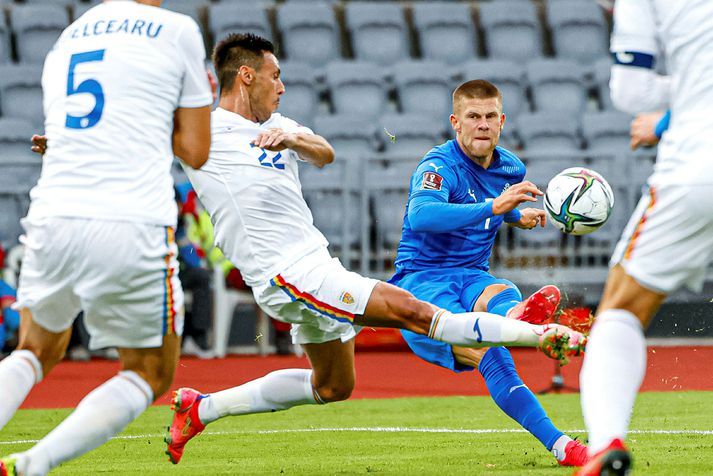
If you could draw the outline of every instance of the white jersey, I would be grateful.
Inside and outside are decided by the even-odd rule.
[[[289,149],[273,152],[252,146],[251,142],[261,133],[271,128],[280,128],[288,132],[313,133],[309,129],[275,112],[267,122],[260,124],[218,107],[211,116],[212,141],[209,160],[199,171],[185,167],[186,172],[202,203],[210,214],[215,230],[215,243],[239,270],[248,286],[257,286],[274,277],[300,258],[317,249],[328,245],[327,240],[313,224],[312,215],[303,197],[298,174],[298,155]]]
[[[709,184],[713,182],[713,0],[617,0],[614,12],[614,28],[611,44],[616,63],[612,72],[612,89],[619,88],[618,94],[660,95],[658,105],[671,108],[671,122],[659,145],[657,164],[650,183],[655,186],[666,184]],[[640,74],[652,68],[652,59],[664,56],[671,83],[655,77],[652,73],[647,76]],[[619,81],[614,82],[614,73],[619,73]],[[635,81],[625,79],[626,70],[633,73],[627,78]]]
[[[52,216],[94,218],[175,226],[177,214],[170,170],[173,158],[172,137],[174,111],[181,107],[204,107],[213,103],[205,69],[205,50],[198,25],[190,17],[163,9],[127,1],[110,1],[92,8],[65,30],[45,60],[42,82],[44,97],[45,128],[48,144],[38,185],[31,192],[30,219]]]

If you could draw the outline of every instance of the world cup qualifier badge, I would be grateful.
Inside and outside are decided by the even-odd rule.
[[[421,189],[428,190],[434,190],[438,191],[441,190],[443,180],[442,176],[434,172],[427,172],[423,175],[423,179]]]
[[[348,292],[347,293],[346,291],[341,294],[340,299],[342,302],[348,305],[354,304],[355,301],[353,296]]]

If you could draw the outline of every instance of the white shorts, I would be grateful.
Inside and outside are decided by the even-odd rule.
[[[332,258],[326,248],[321,248],[299,260],[274,278],[260,286],[252,287],[256,301],[265,312],[275,319],[293,324],[291,332],[294,344],[322,343],[338,339],[345,342],[353,338],[360,328],[353,325],[354,316],[363,314],[372,292],[378,281],[346,270],[337,258]]]
[[[653,291],[668,294],[684,286],[700,292],[704,281],[706,269],[713,256],[713,185],[669,185],[658,188],[650,188],[649,193],[643,196],[625,229],[612,257],[610,265],[621,264],[628,275],[632,277],[643,286]]]
[[[69,329],[80,310],[84,310],[84,321],[90,336],[90,348],[116,347],[131,348],[152,348],[162,346],[163,335],[174,334],[181,335],[183,328],[183,294],[178,276],[177,249],[172,228],[157,225],[76,218],[54,218],[23,220],[25,235],[20,238],[25,247],[15,308],[28,308],[33,316],[33,321],[49,331],[57,333]]]

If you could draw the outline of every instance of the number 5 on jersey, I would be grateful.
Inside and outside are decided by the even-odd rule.
[[[79,53],[71,56],[68,70],[67,87],[67,96],[78,94],[87,93],[94,96],[95,102],[94,108],[86,115],[82,116],[74,116],[67,113],[65,127],[72,129],[85,129],[90,128],[97,124],[101,118],[104,105],[104,95],[102,87],[100,83],[93,79],[87,79],[75,86],[74,76],[76,67],[82,63],[98,61],[103,61],[105,49]]]

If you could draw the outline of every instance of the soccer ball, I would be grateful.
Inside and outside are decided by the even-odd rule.
[[[609,217],[614,203],[614,197],[611,187],[601,175],[590,169],[578,167],[565,169],[550,180],[544,196],[544,206],[549,215],[554,226],[564,233],[572,235],[583,235],[593,232],[603,225]]]

